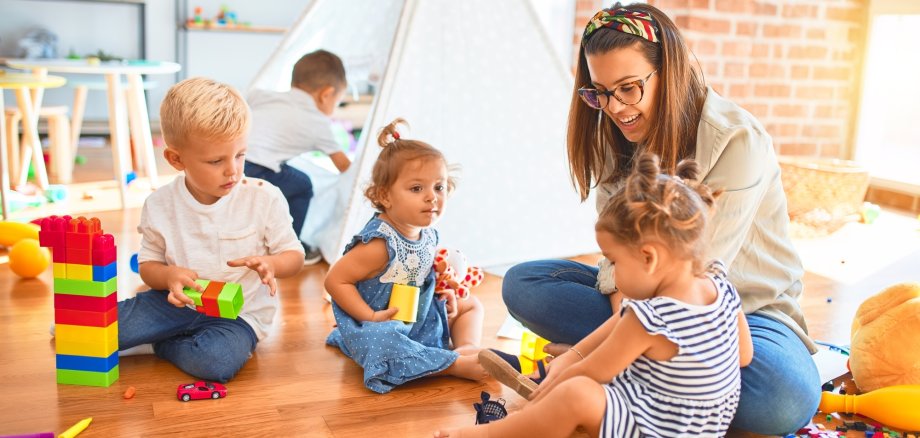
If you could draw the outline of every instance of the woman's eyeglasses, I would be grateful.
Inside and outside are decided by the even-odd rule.
[[[657,70],[655,70],[648,75],[643,79],[633,81],[622,84],[616,87],[612,90],[599,90],[595,88],[585,87],[578,89],[577,93],[588,106],[594,109],[602,110],[606,108],[612,96],[624,105],[635,105],[639,103],[644,96],[644,87],[646,83]]]

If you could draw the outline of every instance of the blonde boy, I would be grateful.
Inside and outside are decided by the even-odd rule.
[[[292,276],[302,268],[302,248],[293,232],[286,202],[278,189],[264,181],[243,176],[243,164],[250,121],[249,109],[240,94],[229,86],[204,78],[190,78],[170,88],[161,106],[161,126],[166,144],[165,158],[181,175],[149,196],[143,208],[138,231],[143,235],[138,260],[140,276],[151,289],[119,304],[119,346],[123,350],[151,342],[156,355],[171,362],[187,373],[202,379],[225,382],[232,378],[247,361],[259,340],[265,337],[277,308],[277,278]],[[206,316],[186,306],[194,302],[182,292],[183,286],[202,290],[193,280],[200,279],[241,283],[245,302],[239,317],[235,320]]]

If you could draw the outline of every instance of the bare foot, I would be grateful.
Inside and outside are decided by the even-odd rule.
[[[558,343],[550,343],[545,346],[543,350],[546,353],[555,357],[563,354],[567,352],[572,346],[568,344]]]
[[[433,437],[436,438],[454,437],[459,435],[457,435],[451,432],[453,431],[447,430],[439,430],[434,432]]]
[[[461,355],[451,366],[444,371],[447,374],[454,376],[476,381],[482,380],[488,377],[488,374],[484,368],[479,363],[478,355],[469,356]]]
[[[465,344],[454,348],[454,351],[463,356],[473,355],[477,355],[482,348],[476,345],[472,344]]]

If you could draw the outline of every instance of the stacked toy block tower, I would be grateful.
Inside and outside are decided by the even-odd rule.
[[[112,234],[103,234],[99,220],[95,218],[90,219],[52,216],[41,220],[40,244],[51,249],[53,263],[57,383],[108,387],[119,378],[118,349],[116,248]]]

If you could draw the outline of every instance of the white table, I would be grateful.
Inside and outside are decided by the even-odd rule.
[[[127,204],[127,189],[128,159],[130,155],[129,134],[133,140],[136,150],[141,148],[142,154],[136,154],[143,163],[152,188],[158,187],[158,180],[148,113],[141,74],[168,74],[180,71],[181,67],[178,63],[145,60],[121,62],[117,61],[92,63],[85,60],[45,59],[4,59],[5,64],[13,68],[30,70],[39,75],[44,75],[49,72],[62,73],[104,75],[107,83],[108,108],[115,176],[120,188],[122,208]],[[73,113],[75,133],[74,143],[78,137],[87,91],[85,84],[76,87]],[[127,90],[123,89],[122,74],[127,78]],[[76,142],[70,150],[75,151]],[[74,157],[61,158],[70,160]]]

